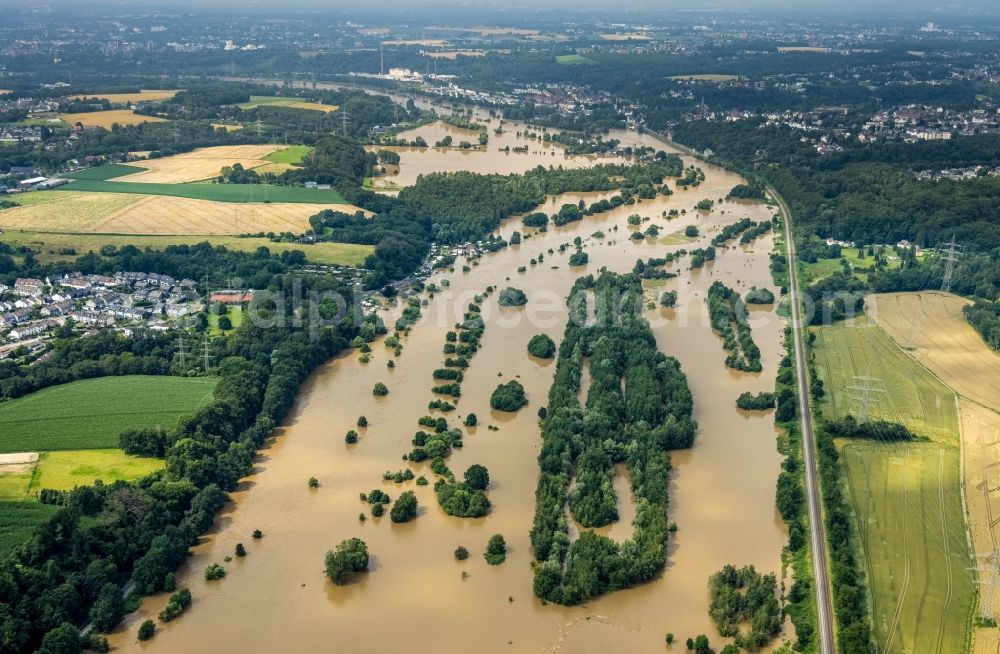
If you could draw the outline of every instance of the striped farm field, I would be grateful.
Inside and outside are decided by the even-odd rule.
[[[115,124],[124,125],[136,125],[147,122],[166,122],[164,118],[137,114],[128,109],[62,114],[58,116],[61,120],[71,125],[79,122],[86,126],[110,128]]]
[[[116,182],[145,183],[159,183],[170,184],[199,181],[218,177],[222,168],[239,163],[245,168],[252,168],[275,160],[269,159],[269,155],[287,149],[285,145],[253,145],[217,146],[196,149],[190,152],[146,160],[133,164],[146,170],[134,171],[115,178]]]
[[[879,380],[870,394],[870,418],[902,423],[918,434],[943,443],[958,445],[958,418],[954,393],[915,361],[899,347],[866,315],[854,319],[815,329],[816,339],[813,349],[817,371],[824,384],[825,396],[817,403],[825,415],[836,420],[850,415],[859,417],[860,407],[856,392],[849,387],[860,385],[855,377],[871,377]]]
[[[17,399],[0,403],[0,452],[18,452],[112,448],[118,447],[118,435],[125,429],[159,426],[171,430],[180,418],[190,414],[210,401],[217,381],[214,377],[137,376],[133,375],[82,380],[43,389]]]
[[[0,237],[0,241],[16,247],[24,246],[35,252],[38,260],[43,263],[62,260],[71,260],[89,252],[99,252],[102,247],[110,245],[119,248],[130,245],[140,248],[162,249],[172,245],[192,245],[207,242],[214,246],[223,246],[233,251],[253,252],[262,247],[267,247],[271,252],[302,251],[310,263],[329,265],[360,266],[373,250],[371,245],[328,242],[319,242],[310,244],[283,242],[275,242],[263,237],[242,237],[227,235],[166,235],[67,233],[7,230]]]
[[[905,443],[881,444],[868,441],[841,443],[841,461],[846,472],[847,499],[852,507],[860,557],[864,564],[873,618],[873,634],[878,652],[886,654],[949,654],[967,651],[969,619],[975,593],[962,504],[958,447],[931,443]]]
[[[338,107],[334,105],[328,105],[304,101],[300,98],[295,97],[273,96],[251,96],[249,102],[238,104],[239,108],[246,110],[269,106],[322,111],[327,112],[337,111]]]
[[[139,92],[129,93],[104,93],[98,92],[73,96],[68,99],[74,100],[88,98],[95,98],[105,99],[114,104],[122,104],[147,101],[156,101],[165,100],[173,97],[180,91],[176,90],[148,90],[144,89]]]

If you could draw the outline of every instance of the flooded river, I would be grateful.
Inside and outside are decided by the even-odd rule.
[[[739,393],[772,389],[781,351],[782,320],[770,309],[752,312],[753,335],[761,349],[764,373],[753,375],[726,369],[721,339],[710,330],[705,295],[714,278],[744,292],[752,285],[773,289],[769,272],[770,234],[749,246],[720,250],[716,262],[690,272],[686,258],[674,266],[682,274],[648,290],[654,302],[664,290],[678,290],[677,308],[646,311],[661,350],[679,359],[693,390],[699,431],[693,449],[674,453],[669,512],[680,528],[672,537],[667,566],[654,581],[571,608],[542,604],[533,597],[530,534],[541,437],[536,412],[545,402],[556,364],[528,358],[525,347],[531,336],[544,331],[559,343],[566,321],[564,299],[577,276],[604,268],[629,272],[637,259],[703,245],[724,225],[742,218],[769,219],[765,205],[723,203],[710,213],[691,211],[700,198],[722,198],[740,178],[704,163],[708,180],[698,188],[624,207],[525,239],[522,244],[485,256],[468,273],[441,271],[429,281],[451,280],[447,291],[430,300],[392,370],[385,367],[392,351],[374,342],[372,360],[364,365],[353,350],[323,365],[304,385],[290,417],[261,452],[255,468],[179,572],[178,584],[192,588],[193,607],[146,643],[136,642],[136,626],[164,608],[165,596],[150,597],[111,640],[122,651],[206,653],[231,652],[551,652],[664,652],[664,634],[676,634],[672,652],[684,652],[684,638],[707,632],[717,650],[723,643],[708,617],[707,577],[725,564],[753,564],[763,571],[781,573],[780,553],[788,537],[773,502],[780,461],[772,415],[743,413],[734,407]],[[457,410],[446,415],[454,426],[470,411],[480,419],[447,463],[458,475],[474,462],[489,467],[492,513],[483,519],[453,519],[439,509],[431,486],[382,481],[382,472],[409,467],[433,480],[427,465],[401,461],[433,395],[431,372],[443,363],[442,343],[472,296],[490,285],[523,288],[530,304],[520,309],[500,308],[493,293],[483,305],[486,332],[467,372]],[[323,573],[324,554],[344,538],[364,538],[372,555],[370,571],[343,587],[328,582]],[[404,490],[414,490],[420,502],[419,518],[409,524],[392,524],[387,517],[359,522],[358,513],[368,512],[358,493],[381,487],[394,499]],[[628,240],[630,213],[648,216],[668,236],[696,223],[703,234],[692,244]],[[514,415],[490,411],[489,396],[498,383],[516,378],[524,385],[530,404]],[[494,533],[504,534],[510,551],[504,565],[492,567],[481,558],[488,539]],[[231,554],[240,541],[249,554],[225,564],[228,574],[222,581],[205,582],[204,567]],[[573,269],[557,246],[582,237],[591,262]],[[357,445],[345,445],[344,436],[362,414],[369,420]],[[616,482],[623,519],[634,515],[624,477]],[[551,213],[561,205],[593,194],[571,194],[549,201],[544,210]],[[448,156],[431,153],[423,169],[446,169]],[[602,530],[621,540],[632,532],[627,522]],[[500,168],[508,164],[490,153],[457,153],[464,161],[481,154]],[[471,552],[468,561],[456,562],[452,551],[461,544]],[[387,397],[372,397],[372,385],[381,381],[390,388]],[[675,208],[688,213],[668,222],[661,214]],[[505,237],[522,225],[511,219],[500,230]],[[531,267],[529,260],[545,253],[545,262]],[[311,475],[320,480],[317,490],[306,487]],[[255,528],[264,531],[261,541],[250,538]],[[621,133],[637,142],[646,137]]]

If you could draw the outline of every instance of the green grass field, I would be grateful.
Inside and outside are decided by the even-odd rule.
[[[140,457],[129,455],[118,449],[91,449],[48,452],[41,454],[37,469],[28,491],[32,494],[43,488],[59,490],[70,490],[76,486],[91,485],[98,479],[108,483],[120,480],[130,481],[140,478],[163,468],[165,462],[161,459]]]
[[[120,432],[128,428],[159,426],[172,429],[180,417],[187,415],[211,400],[217,378],[186,378],[166,376],[121,376],[83,380],[47,388],[17,399],[0,404],[0,452],[42,451],[109,448],[117,447]]]
[[[274,242],[262,237],[213,236],[85,234],[20,231],[9,230],[0,235],[0,241],[15,247],[26,246],[35,251],[40,262],[72,260],[91,251],[98,252],[104,245],[113,245],[120,248],[126,245],[133,245],[141,249],[147,248],[162,249],[170,245],[193,244],[205,242],[237,251],[254,252],[260,247],[267,247],[271,252],[278,253],[295,250],[302,251],[311,263],[328,265],[360,266],[373,250],[372,245],[323,242],[309,244]],[[77,254],[58,254],[63,249],[73,249]]]
[[[11,200],[22,206],[29,206],[48,202],[64,198],[66,195],[75,195],[65,190],[53,190],[49,191],[33,191],[9,196],[5,199]]]
[[[858,257],[858,252],[856,248],[843,248],[841,258],[833,259],[820,259],[815,263],[802,263],[801,283],[811,283],[829,276],[844,269],[840,259],[845,259],[859,278],[867,281],[867,273],[856,271],[860,268],[869,268],[874,266],[874,257],[866,255],[863,259]],[[887,265],[889,269],[899,267],[900,259],[890,250],[887,254]]]
[[[232,325],[232,329],[235,329],[241,325],[244,319],[244,314],[241,307],[235,306],[229,308],[227,315]],[[209,334],[214,336],[226,333],[219,328],[219,316],[213,313],[209,313],[208,320]]]
[[[32,502],[0,502],[0,560],[5,559],[10,552],[12,548],[28,540],[36,527],[57,512],[59,507]]]
[[[815,329],[816,339],[813,347],[817,371],[824,384],[825,397],[815,404],[828,417],[839,419],[848,415],[859,416],[860,403],[848,387],[857,385],[853,378],[857,376],[870,376],[882,380],[877,386],[885,391],[870,393],[870,414],[872,418],[902,423],[918,434],[946,444],[958,445],[958,420],[954,393],[902,350],[866,315],[854,319]]]
[[[974,594],[974,581],[968,569],[972,564],[966,538],[960,484],[958,448],[934,443],[902,443],[886,445],[855,441],[841,447],[841,461],[846,471],[847,498],[852,505],[859,550],[865,565],[877,651],[883,654],[925,653],[948,654],[967,651],[967,637]]]
[[[255,108],[259,106],[283,106],[303,102],[303,98],[278,96],[250,96],[250,102],[238,104],[239,108],[246,110]]]
[[[294,145],[272,153],[265,157],[266,160],[275,163],[284,163],[292,165],[300,165],[304,159],[313,149],[313,147],[304,145]]]
[[[78,180],[90,180],[103,181],[115,178],[146,171],[147,169],[142,167],[122,164],[104,164],[104,165],[88,168],[72,173],[67,174],[65,177]]]
[[[21,472],[4,472],[0,473],[0,502],[15,501],[24,500],[30,487],[33,474],[32,468]]]
[[[568,54],[566,55],[556,55],[556,61],[558,64],[571,65],[592,65],[595,63],[593,60],[578,54]]]
[[[88,179],[80,179],[72,182],[66,188],[71,191],[92,192],[124,193],[178,197],[225,202],[266,202],[336,204],[345,204],[344,198],[336,191],[287,186],[247,184],[181,183],[176,184],[156,183],[122,182]]]

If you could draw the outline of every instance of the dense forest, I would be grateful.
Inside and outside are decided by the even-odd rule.
[[[589,275],[578,279],[569,296],[570,317],[558,355],[557,366],[542,427],[543,444],[539,459],[541,473],[536,492],[536,512],[530,538],[536,560],[534,591],[539,598],[568,605],[652,579],[666,560],[669,450],[692,446],[695,430],[690,389],[677,361],[659,352],[648,324],[641,316],[642,289],[639,277],[603,272],[597,279]],[[582,525],[602,525],[616,519],[616,500],[611,480],[615,462],[628,465],[637,513],[633,537],[621,544],[586,529],[571,543],[565,508],[568,501],[573,515]],[[583,407],[578,400],[582,365],[590,365],[591,384]],[[596,321],[586,327],[587,289],[594,290]]]

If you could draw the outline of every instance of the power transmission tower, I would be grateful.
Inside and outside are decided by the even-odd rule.
[[[904,349],[912,352],[915,348],[915,340],[918,323],[918,310],[920,302],[920,294],[912,296],[912,302],[910,314],[910,321],[909,330],[906,347]]]
[[[847,387],[850,392],[849,397],[857,402],[859,406],[858,424],[863,424],[868,422],[870,418],[870,410],[873,393],[886,393],[883,380],[870,376],[853,376],[853,385]]]
[[[384,76],[385,72],[384,71],[384,42],[380,40],[380,76]]]
[[[954,234],[945,254],[945,269],[942,284],[942,291],[950,292],[953,280],[955,265],[960,255],[959,249],[962,247],[957,245],[956,246]]]
[[[342,131],[342,135],[346,137],[347,135],[347,125],[350,120],[349,116],[348,116],[347,112],[342,110],[341,113]]]
[[[256,122],[256,125],[258,139],[262,134],[262,128],[260,116],[258,115]]]
[[[989,564],[975,566],[969,569],[976,572],[978,577],[978,584],[984,587],[981,593],[980,610],[980,615],[984,622],[990,623],[995,620],[995,614],[994,599],[997,588],[1000,587],[1000,569],[1000,550],[995,550],[990,554],[979,557],[989,561]]]
[[[181,368],[183,369],[185,368],[186,358],[185,344],[182,334],[178,336],[179,363]]]
[[[209,373],[210,367],[211,357],[209,351],[209,341],[207,336],[206,336],[203,343],[203,354],[202,354],[204,366],[204,370],[206,375]]]

